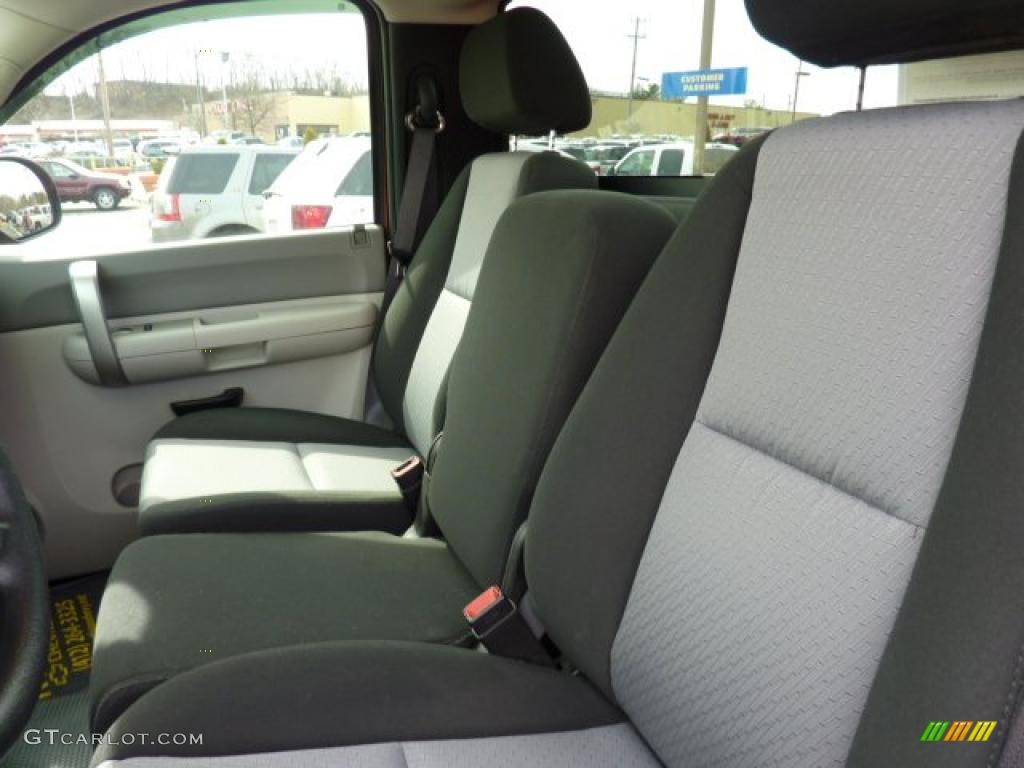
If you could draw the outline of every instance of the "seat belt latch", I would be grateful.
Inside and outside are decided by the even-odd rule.
[[[463,613],[474,637],[492,654],[521,660],[546,666],[555,666],[555,662],[541,640],[536,637],[514,603],[496,586],[492,586],[464,607]]]
[[[419,505],[420,491],[424,475],[425,467],[421,458],[417,456],[412,456],[397,467],[392,470],[391,474],[401,493],[407,507],[414,515]]]

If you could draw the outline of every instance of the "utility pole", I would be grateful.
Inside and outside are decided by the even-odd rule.
[[[74,101],[74,97],[69,85],[67,95],[69,101],[73,135],[75,143],[77,143],[79,139],[77,123]]]
[[[196,94],[199,113],[199,129],[200,137],[203,138],[208,134],[206,116],[204,91],[201,70],[199,64],[199,56],[202,51],[198,50],[194,52],[194,57],[196,76]]]
[[[646,35],[640,35],[640,28],[641,18],[638,16],[634,18],[634,29],[633,33],[626,36],[633,39],[631,71],[628,94],[627,121],[628,126],[632,120],[634,93],[634,88],[636,77],[636,66],[639,40],[646,39]]]
[[[97,51],[97,57],[99,77],[99,85],[101,105],[104,124],[104,139],[107,146],[107,157],[114,157],[113,135],[111,125],[111,114],[107,84],[101,51]]]
[[[811,73],[803,71],[803,61],[800,59],[795,78],[795,83],[792,102],[791,124],[796,122],[797,104],[801,78],[811,75],[809,74]]]
[[[708,95],[698,96],[694,142],[693,173],[698,176],[703,175],[705,151],[705,146],[707,139]],[[711,66],[715,11],[715,0],[704,0],[701,46],[699,68],[706,71]]]

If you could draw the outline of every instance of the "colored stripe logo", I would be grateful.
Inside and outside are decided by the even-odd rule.
[[[984,742],[989,739],[997,725],[997,721],[931,721],[920,738],[921,742]]]

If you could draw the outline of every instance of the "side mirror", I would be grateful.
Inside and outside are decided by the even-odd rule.
[[[0,245],[20,242],[42,234],[56,227],[61,219],[61,206],[54,183],[42,168],[34,162],[20,157],[0,157]]]

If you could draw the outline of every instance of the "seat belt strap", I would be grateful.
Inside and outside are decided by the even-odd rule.
[[[445,129],[445,119],[437,107],[436,86],[430,78],[419,81],[419,104],[405,118],[406,127],[413,133],[406,173],[396,223],[389,245],[390,260],[381,313],[382,318],[398,291],[421,238],[433,217],[438,205],[436,147],[437,136]]]

